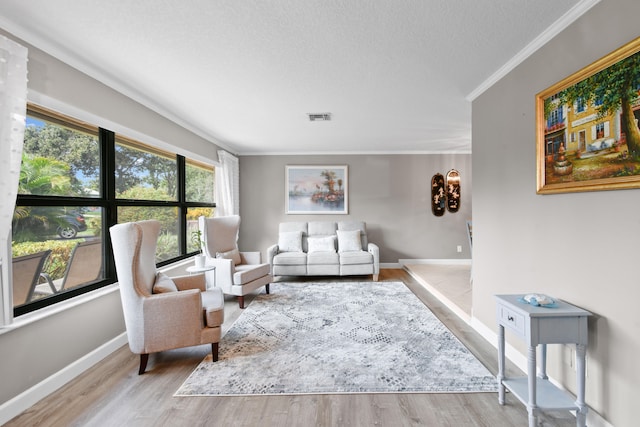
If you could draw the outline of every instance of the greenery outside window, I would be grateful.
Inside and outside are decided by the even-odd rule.
[[[115,172],[116,198],[120,199],[178,201],[178,176],[177,155],[159,150],[129,140],[125,140],[118,135],[115,146]]]
[[[191,241],[190,232],[197,228],[197,217],[201,215],[212,216],[215,208],[213,197],[214,167],[131,139],[95,125],[90,125],[34,105],[29,105],[18,196],[12,224],[12,241],[14,280],[14,315],[18,316],[115,282],[116,278],[108,230],[113,224],[148,219],[158,219],[162,225],[156,257],[159,266],[192,256],[198,249]],[[93,263],[81,262],[82,258],[93,259]]]

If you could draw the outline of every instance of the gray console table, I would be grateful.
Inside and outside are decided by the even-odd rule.
[[[591,313],[562,301],[556,301],[556,307],[541,307],[523,303],[518,300],[524,295],[496,295],[496,314],[498,325],[498,337],[499,369],[497,378],[499,385],[499,404],[504,405],[505,387],[527,406],[529,426],[536,427],[537,417],[540,411],[549,410],[576,410],[577,427],[585,427],[588,408],[585,402],[585,359],[588,336],[587,318]],[[546,372],[546,344],[576,344],[576,354],[577,396],[575,400],[571,394],[559,389],[549,382]],[[528,344],[528,355],[527,378],[505,378],[505,327]],[[537,372],[536,359],[536,349],[539,344],[541,348],[540,366]]]

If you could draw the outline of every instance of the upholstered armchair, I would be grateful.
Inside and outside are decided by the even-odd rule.
[[[267,294],[269,293],[269,285],[272,280],[269,263],[261,263],[261,252],[239,252],[237,244],[240,222],[240,217],[236,215],[220,217],[208,218],[201,216],[199,220],[199,228],[202,233],[203,243],[203,251],[206,256],[206,264],[216,266],[215,270],[206,272],[208,286],[220,288],[226,294],[237,296],[239,307],[244,309],[244,296],[264,286]]]
[[[221,328],[224,318],[224,296],[219,289],[206,290],[206,284],[204,274],[171,278],[156,271],[155,253],[160,227],[159,221],[150,220],[146,221],[118,224],[110,228],[113,249],[129,345],[132,352],[140,355],[139,375],[145,372],[149,354],[171,349],[211,343],[214,363],[218,358],[218,343],[221,337]]]

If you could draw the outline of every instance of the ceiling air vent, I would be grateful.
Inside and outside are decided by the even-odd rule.
[[[331,120],[331,113],[308,113],[309,119],[311,121],[327,121]]]

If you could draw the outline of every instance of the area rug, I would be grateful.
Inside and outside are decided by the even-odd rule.
[[[210,355],[203,360],[174,395],[181,396],[360,393],[481,392],[497,391],[495,378],[402,282],[357,282],[301,283],[285,282],[271,284],[271,295],[259,294],[242,313],[220,342],[219,361],[212,364]]]

